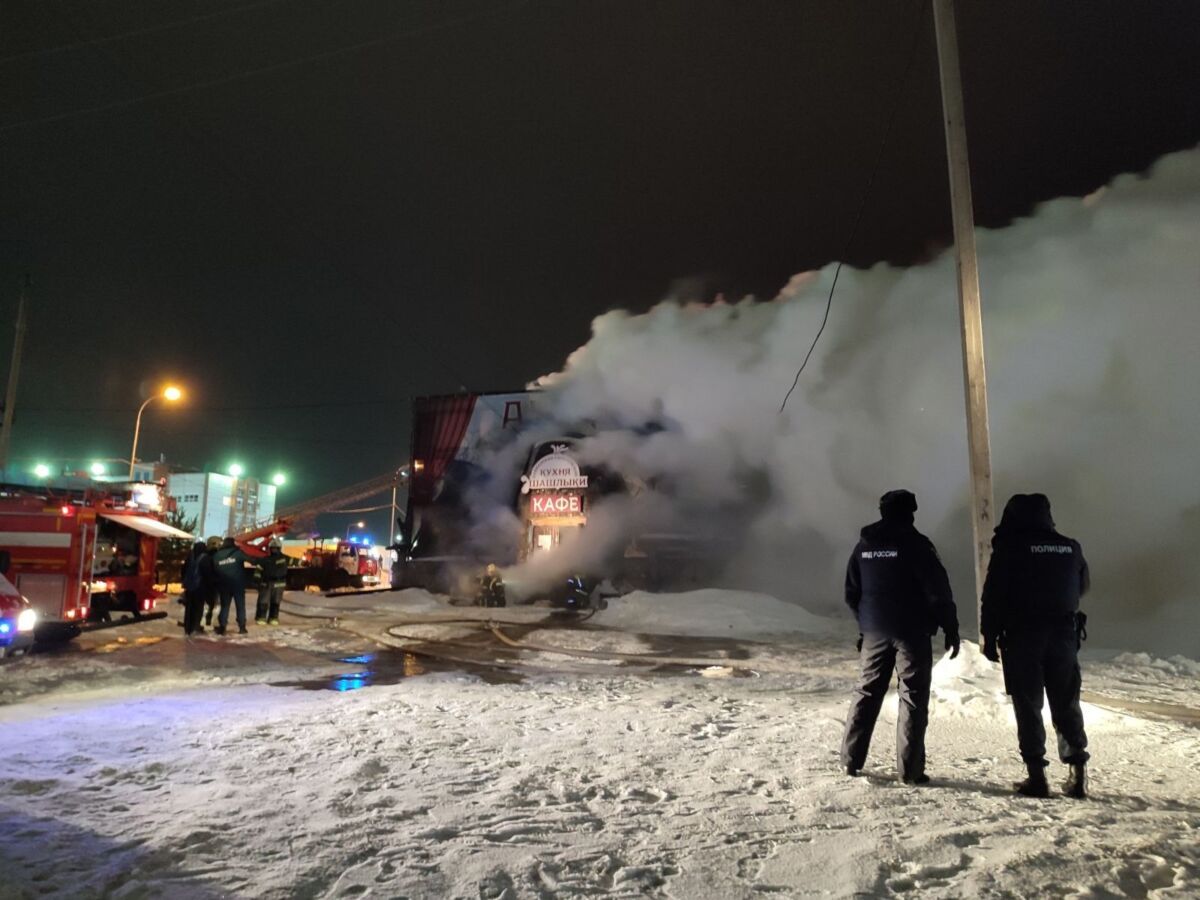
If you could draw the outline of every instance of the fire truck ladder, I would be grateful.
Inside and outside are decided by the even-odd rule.
[[[345,506],[388,492],[407,480],[398,470],[330,492],[307,501],[276,510],[276,517],[290,519],[292,531],[297,533],[312,532],[316,527],[316,516],[321,513],[342,511]]]

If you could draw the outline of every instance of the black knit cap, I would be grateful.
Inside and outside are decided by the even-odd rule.
[[[894,515],[910,515],[916,511],[918,507],[915,495],[907,490],[899,489],[887,492],[880,498],[879,505],[880,512],[885,518]]]

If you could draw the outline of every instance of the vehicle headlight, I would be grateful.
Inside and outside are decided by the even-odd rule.
[[[20,632],[32,631],[35,626],[37,618],[37,614],[35,610],[31,609],[25,609],[20,612],[17,619],[17,630]]]

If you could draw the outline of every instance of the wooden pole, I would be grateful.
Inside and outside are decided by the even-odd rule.
[[[973,210],[958,49],[953,0],[933,0],[934,16],[937,41],[957,266],[968,438],[977,612],[990,555],[990,542],[994,524],[986,382],[980,294],[973,217]]]

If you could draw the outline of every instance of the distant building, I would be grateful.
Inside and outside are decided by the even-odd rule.
[[[270,522],[274,516],[277,489],[275,485],[259,483],[256,479],[209,473],[172,473],[167,476],[169,494],[175,499],[178,513],[186,521],[196,518],[195,534],[203,537],[233,535]]]

